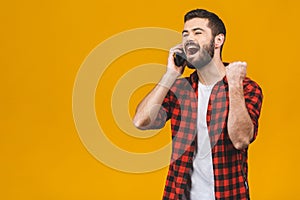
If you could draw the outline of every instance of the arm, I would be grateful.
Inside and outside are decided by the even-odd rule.
[[[246,75],[246,70],[247,64],[244,62],[235,62],[230,64],[230,65],[226,67],[226,76],[228,81],[229,93],[229,104],[228,127],[228,134],[235,148],[241,150],[247,148],[254,136],[254,130],[255,128],[247,107],[244,95],[243,81]],[[257,117],[256,121],[258,119],[258,115]]]
[[[172,85],[176,79],[177,78],[172,76],[166,73],[152,91],[141,101],[137,107],[135,115],[133,119],[133,122],[135,126],[139,129],[144,130],[149,129],[153,127],[157,127],[154,124],[155,120],[157,117],[164,99],[167,94],[169,90],[169,88],[165,85],[167,84]]]
[[[249,145],[254,133],[254,131],[253,133],[254,127],[246,107],[245,102],[243,89],[243,85],[239,86],[235,86],[231,85],[233,86],[229,86],[229,105],[228,128],[228,133],[231,140],[235,148],[240,150],[245,148]]]
[[[164,75],[160,81],[155,87],[140,103],[137,108],[133,121],[134,125],[138,128],[143,130],[151,128],[158,114],[164,99],[172,85],[173,85],[176,79],[180,76],[183,71],[183,66],[176,66],[174,62],[173,54],[176,52],[181,53],[182,45],[180,44],[171,49],[169,53],[167,69],[166,73]]]

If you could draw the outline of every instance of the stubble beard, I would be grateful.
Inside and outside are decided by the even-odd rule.
[[[188,65],[186,65],[190,68],[193,68],[200,69],[209,64],[214,56],[214,40],[212,39],[208,45],[203,45],[201,49],[200,47],[199,54],[199,59],[198,59],[194,61],[189,61],[188,59]]]

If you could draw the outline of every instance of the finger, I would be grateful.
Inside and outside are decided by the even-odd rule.
[[[181,44],[179,44],[175,46],[170,49],[170,51],[174,52],[175,51],[179,50],[182,51],[183,49],[183,45]]]
[[[247,66],[247,63],[243,61],[239,61],[238,64],[239,65],[243,66]]]
[[[181,53],[179,54],[183,53],[183,50],[181,49],[175,49],[171,52],[174,53]]]
[[[230,67],[229,68],[233,66],[247,66],[247,63],[242,61],[236,61],[231,63],[226,67]]]

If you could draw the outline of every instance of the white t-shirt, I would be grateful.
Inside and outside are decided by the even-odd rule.
[[[198,140],[197,149],[197,153],[195,156],[193,163],[193,171],[191,177],[192,182],[191,189],[191,195],[190,193],[191,200],[215,200],[214,187],[214,182],[213,165],[212,160],[210,139],[209,138],[206,118],[208,105],[209,100],[212,89],[214,85],[204,85],[199,82],[198,87],[198,107],[197,128]]]

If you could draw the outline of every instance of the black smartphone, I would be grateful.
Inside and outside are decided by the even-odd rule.
[[[186,57],[184,53],[174,53],[173,57],[174,55],[174,61],[176,66],[182,66],[186,65]]]
[[[176,66],[186,66],[191,69],[195,69],[193,65],[191,65],[188,61],[187,63],[186,56],[184,53],[174,53],[174,61]]]

